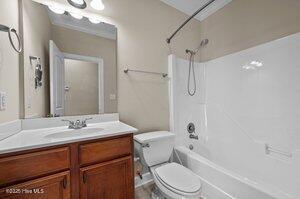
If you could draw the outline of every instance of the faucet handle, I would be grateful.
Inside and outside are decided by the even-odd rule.
[[[69,128],[68,126],[69,129],[73,128],[75,124],[74,121],[69,120],[65,119],[62,119],[61,121],[70,123],[69,124]]]
[[[87,118],[82,121],[82,125],[83,127],[87,127],[87,123],[85,123],[89,120],[90,120],[94,119],[91,117],[89,118]]]
[[[74,124],[74,121],[73,121],[66,119],[62,119],[61,121],[65,122],[69,122],[69,124]]]
[[[90,120],[94,119],[92,117],[84,119],[85,122],[89,120]]]

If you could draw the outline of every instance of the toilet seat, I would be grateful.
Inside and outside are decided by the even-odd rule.
[[[182,196],[186,197],[187,198],[200,198],[201,188],[201,182],[199,178],[191,171],[183,166],[176,163],[170,163],[162,166],[157,167],[152,169],[154,179],[156,182],[158,186],[164,193],[172,198],[182,198]]]

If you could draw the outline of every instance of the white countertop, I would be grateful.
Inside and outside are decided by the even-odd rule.
[[[133,133],[137,132],[137,129],[118,121],[111,122],[107,122],[88,124],[88,127],[81,129],[87,133],[76,133],[79,131],[77,130],[68,129],[68,126],[50,128],[46,128],[30,130],[23,130],[18,133],[11,136],[1,141],[0,142],[0,154],[27,150],[51,146],[59,145],[63,144],[96,139],[114,136],[126,134]],[[66,137],[59,135],[67,135]],[[93,132],[88,132],[90,129]]]

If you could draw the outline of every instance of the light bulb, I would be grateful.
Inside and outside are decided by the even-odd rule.
[[[102,22],[98,19],[93,18],[89,18],[89,21],[94,24],[98,24]]]
[[[82,19],[84,17],[82,15],[75,13],[70,13],[70,15],[76,19]]]
[[[52,5],[49,5],[48,8],[53,12],[57,14],[64,14],[65,12],[65,10],[59,8]]]
[[[84,4],[84,0],[71,0],[72,2],[79,5],[83,5]]]
[[[67,0],[69,4],[76,8],[81,9],[87,8],[85,7],[87,6],[85,0]]]
[[[96,10],[104,10],[105,7],[102,1],[103,0],[92,0],[90,4],[92,8],[94,8]]]

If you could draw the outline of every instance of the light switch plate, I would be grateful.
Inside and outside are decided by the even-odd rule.
[[[0,92],[0,111],[2,111],[6,110],[7,104],[7,96],[5,92]]]
[[[116,100],[116,94],[110,94],[110,100]]]
[[[28,96],[27,101],[28,99],[27,104],[27,108],[31,108],[32,104],[32,97],[30,96]]]

